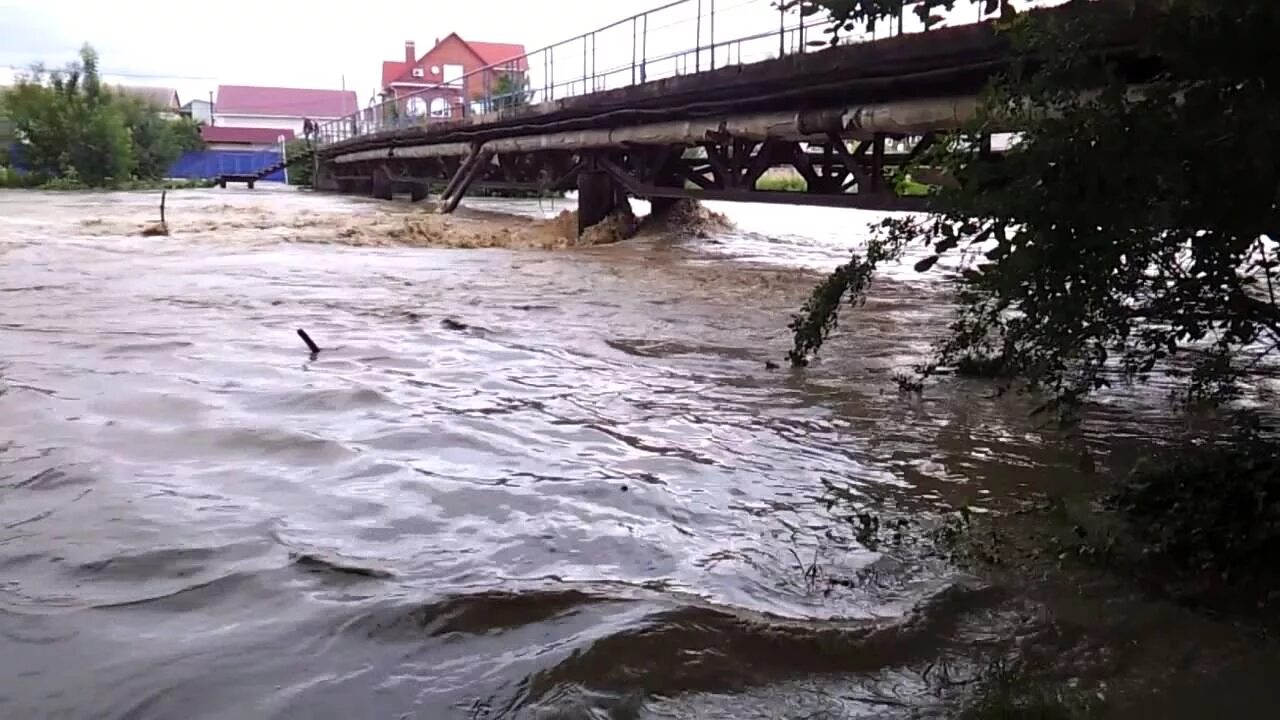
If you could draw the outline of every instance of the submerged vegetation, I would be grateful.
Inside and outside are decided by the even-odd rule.
[[[184,152],[202,147],[198,125],[189,119],[164,117],[154,105],[104,84],[99,75],[97,53],[87,45],[80,50],[80,60],[61,70],[51,71],[39,66],[17,80],[15,86],[0,91],[0,99],[18,152],[7,167],[0,167],[0,184],[11,187],[42,187],[53,189],[159,187],[169,166]]]

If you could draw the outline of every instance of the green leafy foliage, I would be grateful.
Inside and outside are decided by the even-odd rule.
[[[204,144],[200,136],[200,124],[191,118],[180,118],[170,119],[162,116],[156,107],[139,98],[113,93],[112,103],[123,116],[123,124],[128,129],[135,156],[134,177],[146,179],[161,179],[173,162],[185,152],[202,149]]]
[[[938,144],[919,161],[958,179],[955,186],[937,190],[934,213],[885,221],[867,251],[821,284],[791,326],[796,336],[791,361],[803,365],[834,326],[842,300],[862,304],[877,265],[900,258],[905,247],[929,247],[934,255],[916,267],[926,272],[944,255],[959,255],[957,318],[939,351],[938,366],[953,365],[963,357],[999,357],[1052,399],[1045,405],[1067,418],[1087,394],[1118,379],[1143,380],[1158,367],[1185,375],[1190,396],[1221,400],[1280,346],[1279,262],[1273,240],[1280,239],[1280,105],[1280,64],[1263,62],[1280,30],[1280,5],[1266,0],[1161,0],[1145,10],[1152,53],[1162,59],[1163,71],[1138,91],[1126,85],[1110,66],[1092,61],[1084,50],[1126,26],[1131,10],[1123,3],[1077,3],[1081,11],[1049,18],[1024,15],[1008,26],[1016,48],[1039,65],[1035,74],[1014,73],[991,89],[983,112],[970,131]],[[995,159],[983,150],[982,134],[1016,127],[1019,141]]]
[[[492,100],[494,109],[500,110],[525,106],[529,102],[530,96],[527,77],[521,73],[501,73],[495,78],[491,89]]]
[[[1110,504],[1125,516],[1152,552],[1178,569],[1218,574],[1227,579],[1235,579],[1262,571],[1274,573],[1275,559],[1280,552],[1280,467],[1275,460],[1280,456],[1280,444],[1251,435],[1225,444],[1192,448],[1166,459],[1141,465],[1111,493]]]
[[[123,185],[133,179],[158,180],[183,151],[201,148],[198,125],[187,119],[170,120],[160,116],[155,108],[138,99],[104,88],[98,72],[98,55],[88,44],[81,49],[80,60],[61,71],[48,71],[37,65],[4,94],[4,105],[16,139],[21,144],[24,157],[34,176],[58,180],[68,186],[102,187]]]
[[[288,169],[288,181],[290,185],[309,187],[313,186],[314,165],[309,161],[299,161],[290,165]],[[305,140],[292,140],[286,146],[287,157],[292,159],[310,150]]]

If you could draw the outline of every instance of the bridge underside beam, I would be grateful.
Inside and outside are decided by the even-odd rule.
[[[865,140],[850,140],[832,132],[799,140],[766,137],[762,139],[725,134],[694,142],[634,143],[621,147],[545,150],[530,152],[492,152],[488,146],[470,146],[467,156],[427,154],[364,159],[332,166],[331,175],[342,192],[372,192],[379,197],[389,197],[392,192],[408,194],[415,202],[443,189],[440,211],[450,212],[468,191],[543,195],[579,189],[583,228],[591,225],[617,207],[616,195],[653,200],[682,198],[856,208],[878,210],[917,210],[926,208],[927,197],[899,197],[894,191],[893,174],[936,140],[933,132],[911,137],[879,133]],[[777,189],[779,176],[786,190]]]

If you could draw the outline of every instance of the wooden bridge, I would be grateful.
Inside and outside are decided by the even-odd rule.
[[[755,5],[756,19],[732,25],[712,0],[681,0],[547,48],[469,74],[446,90],[470,98],[455,118],[413,113],[428,104],[411,96],[397,98],[320,127],[314,154],[316,188],[386,198],[405,192],[416,202],[438,192],[440,212],[451,212],[470,190],[579,191],[579,229],[598,223],[629,195],[661,204],[677,198],[821,205],[887,210],[920,208],[925,198],[900,196],[893,180],[894,172],[934,142],[938,133],[958,129],[975,116],[980,90],[1014,61],[1008,41],[990,20],[920,32],[904,32],[905,16],[892,36],[830,46],[821,32],[825,20],[782,12],[769,0],[738,2],[736,12]],[[806,181],[801,193],[759,189],[763,173],[774,167],[790,167]],[[1097,50],[1113,58],[1139,58],[1137,43],[1120,40]],[[684,38],[684,48],[661,52],[656,26],[668,47]],[[764,15],[772,27],[751,33]],[[612,59],[598,52],[612,47]],[[725,26],[738,28],[726,39]]]

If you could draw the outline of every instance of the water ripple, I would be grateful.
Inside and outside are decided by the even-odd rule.
[[[190,228],[160,246],[100,227],[128,227],[152,213],[152,199],[130,194],[48,195],[56,210],[0,192],[0,214],[25,240],[1,243],[0,409],[0,654],[24,657],[22,681],[0,680],[0,716],[81,718],[418,717],[639,717],[666,702],[693,718],[732,693],[747,697],[815,675],[873,684],[905,677],[937,655],[967,615],[988,611],[997,599],[957,586],[948,568],[873,550],[828,532],[840,523],[821,497],[827,482],[861,502],[925,513],[939,497],[979,503],[978,489],[1013,486],[1002,467],[1045,465],[1039,436],[1019,428],[1010,400],[909,402],[888,389],[892,365],[927,350],[944,297],[926,288],[889,283],[823,360],[804,374],[765,368],[787,348],[786,321],[814,279],[794,269],[714,262],[680,244],[649,242],[562,252],[470,251],[279,242],[262,229],[312,227],[320,240],[327,223],[387,222],[408,209],[295,193],[170,193],[171,212]],[[728,245],[814,255],[815,245],[758,234]],[[806,562],[861,581],[832,589],[815,585]],[[294,333],[304,327],[325,350],[312,359]]]

